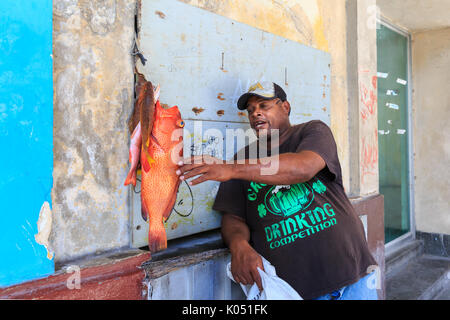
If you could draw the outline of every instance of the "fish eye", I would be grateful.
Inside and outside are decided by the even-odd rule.
[[[179,120],[178,122],[178,126],[180,127],[184,127],[185,124],[183,120]]]

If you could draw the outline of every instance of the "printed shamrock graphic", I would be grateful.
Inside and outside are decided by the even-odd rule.
[[[326,188],[324,184],[319,180],[316,181],[318,182],[314,182],[312,188],[313,186],[314,191],[320,194],[324,193],[326,190]]]
[[[267,214],[264,204],[260,204],[258,207],[258,212],[260,217],[263,218]]]

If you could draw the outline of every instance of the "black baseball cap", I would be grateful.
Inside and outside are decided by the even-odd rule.
[[[247,102],[250,96],[257,96],[267,100],[270,100],[278,98],[282,101],[286,101],[287,97],[286,93],[280,86],[275,83],[266,81],[267,82],[258,82],[251,86],[250,87],[247,92],[242,95],[241,96],[238,101],[237,104],[238,109],[243,110],[247,109]]]

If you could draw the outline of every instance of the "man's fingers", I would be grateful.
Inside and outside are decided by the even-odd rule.
[[[257,269],[253,269],[252,271],[251,269],[252,278],[253,276],[253,281],[256,282],[257,285],[260,291],[262,291],[263,290],[261,278],[259,273]]]
[[[250,274],[241,273],[237,274],[234,274],[232,273],[234,280],[238,283],[240,283],[244,285],[251,284],[253,284],[252,278]]]
[[[195,168],[191,170],[184,174],[180,175],[180,179],[182,176],[184,181],[185,180],[203,173],[207,172],[207,168],[206,168],[202,166]]]
[[[209,175],[206,173],[204,173],[204,174],[197,178],[189,182],[190,183],[188,184],[193,186],[203,182],[209,180]]]
[[[197,164],[185,164],[180,166],[177,171],[177,175],[179,171],[180,176],[181,175],[186,172],[190,171],[196,168],[204,166],[204,164],[203,163],[199,163]]]

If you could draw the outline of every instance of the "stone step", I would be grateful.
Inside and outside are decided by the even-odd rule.
[[[423,251],[423,240],[410,240],[403,244],[392,249],[387,249],[385,254],[385,270],[386,276],[394,273],[400,269],[413,259],[421,255]]]
[[[440,292],[434,299],[435,300],[450,300],[450,285],[447,285],[445,289]],[[449,281],[448,278],[447,281]]]
[[[386,273],[386,300],[429,300],[436,299],[448,292],[450,284],[450,259],[446,258],[426,255],[413,258],[407,263],[400,267],[394,272]]]

